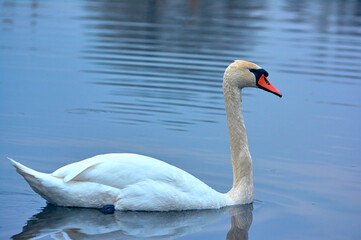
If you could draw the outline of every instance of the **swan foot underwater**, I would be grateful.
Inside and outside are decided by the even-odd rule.
[[[242,89],[246,87],[253,87],[262,89],[281,97],[281,93],[271,85],[267,78],[268,74],[265,70],[253,63],[237,59],[226,68],[223,79],[223,89],[229,134],[232,166],[233,170],[233,185],[229,193],[219,193],[192,175],[176,167],[162,161],[142,155],[126,153],[115,153],[99,155],[77,162],[62,167],[50,174],[41,173],[31,169],[11,159],[13,165],[29,184],[33,190],[50,203],[60,206],[99,208],[110,213],[116,210],[151,211],[175,211],[199,209],[215,209],[227,206],[252,203],[254,194],[252,167],[252,161],[248,145],[242,110]]]

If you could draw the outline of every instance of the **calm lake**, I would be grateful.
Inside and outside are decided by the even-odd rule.
[[[0,239],[161,239],[361,239],[361,0],[316,0],[196,1],[151,0],[147,1],[36,1],[2,0],[0,4],[0,184]],[[256,63],[268,71],[271,83],[283,93],[283,99],[257,89],[245,89],[243,101],[245,121],[254,168],[255,200],[253,204],[218,210],[158,213],[142,212],[117,212],[112,215],[104,215],[95,209],[63,208],[49,205],[31,189],[6,158],[10,157],[38,171],[51,172],[64,165],[102,153],[121,152],[137,153],[154,157],[186,170],[220,192],[227,192],[232,186],[232,173],[227,125],[222,90],[222,79],[225,68],[235,59],[245,59]]]

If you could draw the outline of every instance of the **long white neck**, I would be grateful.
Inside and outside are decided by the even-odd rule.
[[[232,200],[237,204],[249,203],[253,201],[254,189],[253,185],[252,162],[249,150],[242,110],[242,102],[241,89],[232,86],[226,81],[224,81],[223,86],[225,105],[227,116],[227,120],[229,133],[231,156],[233,171],[233,185],[231,190],[227,193]]]

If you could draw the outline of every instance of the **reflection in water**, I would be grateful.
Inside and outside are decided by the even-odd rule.
[[[191,125],[210,121],[210,115],[224,115],[222,88],[222,78],[225,67],[232,61],[239,58],[248,58],[249,47],[245,47],[249,41],[254,41],[255,33],[264,28],[257,26],[251,26],[251,21],[256,19],[260,21],[263,17],[253,15],[250,10],[254,8],[261,9],[265,7],[263,3],[249,4],[247,0],[235,3],[229,2],[215,1],[207,3],[207,7],[198,6],[201,2],[196,4],[189,2],[180,4],[173,1],[162,3],[158,1],[149,1],[145,4],[123,1],[119,2],[109,1],[96,2],[87,0],[85,7],[87,15],[83,19],[86,23],[86,38],[89,39],[82,57],[91,64],[84,71],[92,74],[94,84],[107,86],[114,101],[102,101],[98,109],[77,109],[69,112],[78,112],[89,113],[100,112],[105,113],[121,124],[138,124],[133,119],[139,119],[139,115],[148,122],[157,122],[172,130],[186,130]],[[242,16],[242,22],[234,22],[234,14],[228,13],[235,7],[242,10],[237,16]],[[192,14],[188,18],[180,17],[185,13]],[[218,13],[213,9],[220,9]],[[236,54],[234,48],[239,50]],[[229,51],[231,45],[233,50]]]
[[[228,212],[231,217],[231,222],[232,226],[227,235],[227,239],[248,239],[248,231],[252,223],[252,216],[253,204],[215,210],[186,211],[176,212],[125,212],[117,211],[113,214],[109,215],[105,215],[96,209],[74,208],[58,207],[51,205],[46,206],[41,212],[31,217],[23,228],[22,232],[12,237],[14,239],[32,239],[44,237],[49,235],[54,239],[171,239],[199,231],[206,225],[214,221],[223,213]]]
[[[250,205],[243,205],[230,208],[229,212],[231,216],[231,228],[228,233],[227,235],[227,239],[232,240],[244,240],[248,239],[248,231],[252,223],[253,218],[252,213],[253,208],[253,204],[248,204]]]
[[[254,59],[258,64],[276,68],[283,74],[282,78],[295,75],[302,76],[302,81],[325,82],[340,85],[359,85],[359,80],[353,76],[359,72],[358,64],[360,57],[359,31],[357,18],[360,7],[359,1],[296,1],[292,0],[273,4],[284,11],[278,14],[273,13],[266,1],[207,1],[207,6],[201,1],[178,2],[174,1],[147,1],[147,5],[130,1],[89,1],[84,3],[85,15],[81,18],[84,22],[86,45],[81,57],[90,63],[83,71],[89,73],[94,84],[107,87],[109,91],[111,100],[100,100],[98,105],[93,108],[79,108],[70,110],[69,113],[104,113],[111,119],[122,124],[134,125],[155,122],[164,126],[168,129],[187,131],[191,125],[207,123],[211,115],[213,122],[220,121],[212,116],[225,114],[222,98],[222,74],[229,62],[235,59]],[[292,48],[292,53],[275,58],[274,48],[278,52],[288,52]],[[282,31],[282,38],[277,32]],[[266,22],[273,22],[270,26]],[[269,17],[275,15],[280,17]]]

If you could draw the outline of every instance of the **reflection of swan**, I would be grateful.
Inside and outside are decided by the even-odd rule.
[[[231,155],[233,170],[233,187],[228,193],[224,194],[217,192],[198,179],[186,172],[178,168],[161,161],[145,156],[133,154],[110,154],[100,155],[62,167],[51,174],[40,173],[26,167],[12,160],[13,164],[34,190],[51,203],[62,206],[71,206],[100,208],[106,205],[114,205],[116,209],[125,210],[144,210],[157,211],[218,208],[231,205],[249,203],[253,201],[253,187],[252,162],[248,147],[246,132],[243,121],[241,91],[245,87],[257,87],[281,96],[280,92],[271,85],[267,79],[268,73],[257,65],[253,63],[238,60],[231,64],[225,71],[223,83],[223,87],[230,139]]]
[[[27,239],[44,237],[49,235],[54,239],[172,239],[198,231],[207,224],[217,219],[219,216],[228,211],[232,217],[232,227],[227,236],[228,239],[247,239],[248,234],[248,230],[252,222],[252,212],[253,208],[252,204],[247,204],[219,210],[176,211],[166,212],[127,212],[117,211],[113,214],[109,215],[105,215],[96,209],[74,208],[58,207],[51,205],[46,206],[43,211],[31,217],[23,228],[22,232],[12,237],[14,239]]]
[[[252,213],[253,209],[253,205],[240,205],[237,207],[232,207],[229,212],[231,216],[231,228],[228,233],[227,235],[227,239],[230,240],[247,240],[248,238],[248,231],[252,223],[253,218]]]

